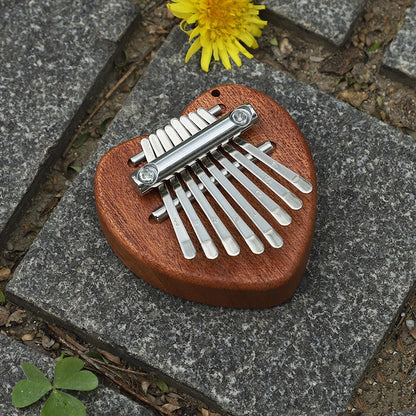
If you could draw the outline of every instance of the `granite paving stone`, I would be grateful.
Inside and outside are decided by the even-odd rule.
[[[411,85],[415,88],[416,86],[416,3],[412,7],[407,10],[406,16],[403,25],[398,33],[389,46],[383,61],[384,68],[403,75],[410,78]]]
[[[267,9],[275,14],[277,18],[281,17],[300,27],[321,37],[337,46],[341,46],[347,39],[357,18],[359,17],[367,0],[264,0],[263,2],[267,7]]]
[[[1,0],[0,33],[0,126],[0,235],[45,164],[65,147],[62,136],[90,91],[116,50],[116,43],[137,15],[137,11],[128,0],[107,1],[101,0],[47,0],[40,2],[25,0]]]
[[[17,416],[21,415],[32,416],[39,416],[41,408],[45,400],[44,399],[29,407],[22,409],[18,409],[13,406],[11,399],[13,388],[17,382],[25,378],[21,365],[22,362],[28,362],[36,366],[52,381],[55,363],[53,359],[15,341],[1,334],[0,335],[0,354],[1,358],[0,375],[0,415]],[[71,392],[83,402],[86,408],[88,416],[127,416],[131,415],[144,416],[151,416],[155,414],[149,410],[114,391],[106,387],[100,385],[97,389],[90,392],[81,393]]]
[[[203,395],[234,415],[312,415],[332,416],[344,409],[352,390],[390,325],[414,281],[416,236],[416,206],[415,201],[416,147],[413,139],[371,117],[255,60],[245,60],[242,68],[227,71],[217,62],[208,74],[202,72],[196,60],[184,66],[183,61],[187,49],[186,36],[176,29],[168,38],[110,127],[101,144],[60,204],[20,265],[6,291],[10,298],[68,326],[95,343],[104,343],[113,351],[169,377],[177,383]],[[96,216],[93,193],[93,180],[96,164],[105,151],[128,138],[150,133],[173,117],[200,93],[223,83],[241,83],[265,92],[286,108],[301,128],[310,146],[316,167],[318,182],[318,203],[316,227],[312,251],[305,275],[293,298],[283,305],[263,310],[241,310],[207,306],[176,298],[152,287],[132,274],[114,255],[102,234]],[[152,239],[147,234],[139,238]]]

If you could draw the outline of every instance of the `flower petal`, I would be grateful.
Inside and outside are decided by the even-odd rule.
[[[201,68],[206,72],[210,71],[209,70],[209,65],[211,60],[213,49],[212,51],[212,46],[211,44],[202,48],[201,63]]]
[[[185,59],[185,63],[187,63],[191,57],[193,55],[200,49],[202,45],[201,46],[200,38],[197,38],[192,44],[188,50]]]

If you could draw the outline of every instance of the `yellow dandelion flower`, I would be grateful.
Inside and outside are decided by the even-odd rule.
[[[230,56],[237,65],[241,66],[240,52],[250,59],[254,56],[242,45],[255,49],[259,46],[255,38],[261,36],[261,31],[267,23],[259,18],[259,10],[265,9],[265,5],[254,5],[251,0],[173,0],[167,6],[177,18],[183,19],[180,26],[189,36],[189,40],[193,42],[189,49],[185,58],[185,62],[189,61],[190,57],[202,48],[201,61],[201,66],[204,71],[208,72],[212,56],[216,60],[220,59],[226,69],[231,69]],[[188,25],[193,26],[191,30],[186,30]]]

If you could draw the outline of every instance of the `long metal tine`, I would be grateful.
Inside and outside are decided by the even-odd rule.
[[[265,237],[272,247],[278,248],[283,245],[283,240],[281,237],[273,228],[251,205],[235,187],[207,157],[203,157],[201,160],[202,165],[207,168],[210,172],[227,192],[243,210],[249,216],[251,220]],[[195,134],[200,129],[192,121],[191,119],[185,116],[181,116],[180,121],[191,134]]]
[[[297,210],[301,209],[303,204],[301,199],[298,198],[298,197],[269,175],[258,166],[251,161],[247,159],[244,155],[235,149],[230,146],[229,153],[234,159],[257,177],[267,186],[292,209]]]
[[[232,256],[239,255],[240,249],[236,241],[215,212],[214,210],[188,171],[184,170],[181,174],[182,177],[194,198],[198,203],[213,227],[228,254]],[[178,138],[182,140],[176,131],[175,131],[174,135],[170,129],[165,129],[169,138],[172,137]],[[182,199],[186,199],[185,204],[190,204],[189,196],[186,194],[182,195]],[[182,205],[182,200],[179,201]]]
[[[162,222],[167,216],[165,207],[163,205],[153,210],[151,215],[153,219],[158,222]],[[259,145],[259,149],[264,152],[270,152],[273,148],[271,142],[267,141]],[[208,192],[202,182],[198,182],[197,185],[202,193]],[[185,192],[190,201],[193,201],[194,197],[189,190]],[[173,201],[175,205],[179,210],[181,207],[178,199],[176,197]],[[233,164],[238,170],[243,168],[238,162],[234,161]],[[229,178],[230,173],[224,169],[221,169],[222,173]],[[245,156],[251,160],[253,157],[250,153]],[[212,182],[217,183],[214,177],[210,177]]]
[[[239,137],[235,139],[234,138],[234,142],[272,169],[281,176],[298,189],[303,193],[310,193],[313,188],[311,183],[285,166],[273,159],[269,156],[263,153],[258,151],[258,149],[250,143]]]
[[[255,234],[227,200],[221,192],[199,165],[196,163],[190,166],[191,168],[208,191],[214,198],[238,230],[253,253],[260,254],[264,251],[264,246],[260,239]],[[186,140],[191,134],[182,124],[179,120],[173,120],[172,125],[175,129],[178,127],[177,131],[183,140]],[[191,127],[193,130],[197,126]],[[180,125],[179,127],[178,121]]]
[[[279,248],[283,245],[283,240],[281,237],[273,228],[249,203],[244,197],[226,177],[221,172],[206,156],[201,161],[202,163],[217,180],[221,185],[243,210],[264,236],[272,247]]]
[[[212,239],[204,226],[200,220],[194,208],[188,198],[187,198],[184,190],[178,179],[174,176],[170,180],[173,189],[192,226],[204,252],[207,258],[214,259],[218,256],[218,251]],[[173,148],[173,145],[165,131],[166,130],[158,129],[155,135],[150,135],[149,139],[153,147],[154,147],[156,156],[159,156],[169,149]]]
[[[292,219],[288,213],[284,210],[266,194],[245,175],[231,162],[218,151],[214,150],[211,155],[259,201],[274,217],[280,224],[286,226],[290,224]],[[204,128],[210,124],[196,113],[192,112],[188,116],[200,129]],[[226,152],[232,150],[231,146],[225,145],[223,147]]]
[[[172,198],[166,185],[163,182],[158,188],[163,202],[165,206],[176,236],[183,254],[186,259],[193,259],[196,255],[196,251],[194,246],[185,227],[173,202]],[[148,162],[156,158],[150,140],[144,138],[141,142],[143,151]]]

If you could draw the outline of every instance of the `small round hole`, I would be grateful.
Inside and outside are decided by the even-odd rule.
[[[219,97],[221,94],[219,90],[215,89],[211,92],[212,96],[217,97]]]

